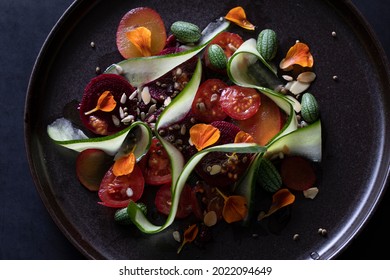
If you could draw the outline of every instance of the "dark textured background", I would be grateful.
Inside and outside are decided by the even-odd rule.
[[[0,259],[84,259],[59,230],[50,217],[39,197],[31,177],[25,152],[23,124],[24,104],[29,77],[39,51],[52,27],[73,0],[1,0],[0,5],[0,52],[1,59],[0,76],[0,113],[1,117],[0,126],[1,135],[0,156]],[[375,214],[370,220],[365,228],[339,257],[339,259],[388,259],[388,255],[379,253],[387,250],[390,246],[390,241],[386,230],[388,218],[390,211],[390,189],[385,195]],[[390,0],[354,0],[353,2],[369,23],[377,35],[388,57],[390,57]]]

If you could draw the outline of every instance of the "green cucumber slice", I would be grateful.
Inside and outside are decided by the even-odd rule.
[[[130,217],[133,222],[142,232],[150,234],[157,233],[165,229],[172,224],[175,218],[181,193],[189,176],[195,167],[205,155],[211,152],[225,152],[248,153],[261,153],[265,152],[265,148],[253,143],[232,143],[208,148],[197,153],[187,162],[179,176],[175,182],[173,182],[174,187],[172,189],[172,201],[171,210],[166,221],[163,225],[155,225],[150,222],[134,202],[130,202],[127,209]]]
[[[202,32],[202,38],[198,44],[184,51],[179,53],[157,56],[133,58],[125,60],[110,66],[105,70],[105,73],[121,74],[129,81],[132,86],[139,87],[160,77],[169,71],[191,58],[203,50],[207,45],[215,36],[229,27],[229,22],[225,20],[216,22],[215,24],[209,24]]]
[[[115,134],[103,137],[89,138],[84,138],[82,139],[76,138],[64,140],[61,135],[65,133],[62,129],[68,129],[68,127],[56,127],[55,122],[47,126],[47,132],[50,138],[57,144],[66,148],[79,152],[88,149],[93,149],[93,148],[102,150],[108,154],[113,156],[120,150],[130,132],[137,128],[141,131],[137,132],[139,138],[134,151],[137,160],[141,158],[146,153],[150,146],[152,134],[151,130],[147,124],[139,121],[138,120],[125,129]]]
[[[266,157],[272,157],[272,155],[277,154],[281,152],[290,155],[299,155],[307,158],[313,161],[318,162],[322,161],[322,142],[321,125],[321,121],[317,119],[317,121],[307,126],[298,129],[278,139],[269,146],[267,150]]]

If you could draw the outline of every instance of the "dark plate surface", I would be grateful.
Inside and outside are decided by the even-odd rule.
[[[388,69],[383,51],[360,15],[348,1],[316,1],[310,0],[284,1],[232,1],[222,4],[218,1],[208,1],[207,12],[200,1],[194,1],[189,10],[187,1],[171,1],[162,5],[157,1],[121,1],[114,4],[110,1],[85,1],[75,2],[62,17],[46,41],[35,66],[30,82],[26,104],[26,139],[29,161],[38,192],[56,223],[76,247],[88,258],[101,259],[304,259],[316,258],[327,259],[336,257],[365,224],[375,208],[384,190],[389,171],[389,96],[384,94],[390,90]],[[323,158],[319,183],[320,193],[313,201],[299,198],[292,208],[291,219],[286,227],[278,234],[268,234],[258,229],[259,238],[252,238],[252,231],[234,227],[219,227],[215,235],[216,239],[205,248],[189,247],[177,257],[176,250],[178,245],[172,238],[172,227],[158,235],[144,236],[137,231],[116,226],[112,218],[113,210],[97,205],[97,195],[86,191],[76,180],[74,166],[75,154],[52,143],[46,133],[46,126],[62,114],[65,105],[75,99],[79,100],[86,84],[95,74],[96,65],[104,69],[110,64],[121,60],[115,46],[115,33],[117,24],[125,12],[134,7],[149,6],[156,9],[162,16],[167,26],[179,19],[193,22],[202,27],[215,18],[224,15],[231,8],[240,4],[246,9],[248,18],[260,28],[272,28],[278,33],[281,47],[285,51],[298,39],[309,44],[314,56],[317,79],[310,89],[317,96],[321,109],[323,129]],[[328,236],[324,238],[316,233],[319,227],[328,229]],[[293,242],[292,237],[297,232],[301,237],[299,242]],[[90,41],[97,43],[95,50],[90,47]],[[332,78],[335,74],[340,78],[336,83]],[[332,31],[338,32],[336,38],[331,36]]]

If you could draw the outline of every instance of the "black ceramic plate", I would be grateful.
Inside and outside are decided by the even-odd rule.
[[[26,143],[30,166],[38,191],[54,220],[69,239],[86,257],[96,259],[316,259],[332,259],[340,253],[367,222],[381,198],[389,172],[389,71],[384,53],[366,23],[349,1],[293,0],[226,1],[190,1],[174,0],[165,2],[157,1],[113,1],[81,0],[74,3],[55,26],[43,47],[32,74],[26,102]],[[117,24],[126,11],[139,6],[149,6],[159,11],[168,28],[175,20],[186,20],[197,24],[201,27],[238,5],[244,6],[248,17],[259,29],[272,28],[277,32],[280,42],[280,50],[284,52],[298,39],[310,45],[315,61],[316,80],[310,89],[316,96],[320,105],[323,128],[323,160],[320,167],[319,194],[313,201],[299,197],[291,209],[291,218],[287,225],[277,233],[271,233],[259,228],[255,230],[221,225],[215,229],[215,239],[204,248],[189,246],[179,255],[175,254],[178,244],[172,238],[173,227],[157,235],[144,235],[136,230],[117,226],[113,220],[113,210],[97,205],[98,196],[81,187],[75,176],[75,153],[53,144],[46,134],[46,126],[56,118],[63,115],[64,106],[73,100],[80,100],[84,87],[95,74],[96,66],[104,69],[111,64],[122,60],[115,46],[115,35]],[[324,237],[316,233],[319,227],[327,229],[328,235]],[[256,37],[256,33],[243,32],[243,36]],[[295,233],[300,235],[299,241],[292,241]],[[97,46],[93,49],[89,43],[93,41]],[[333,30],[338,34],[335,38],[331,35]],[[338,82],[332,79],[337,74]],[[253,233],[259,234],[255,239]]]

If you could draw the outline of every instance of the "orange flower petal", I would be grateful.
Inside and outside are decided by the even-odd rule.
[[[308,45],[305,44],[300,42],[298,42],[293,46],[291,47],[287,53],[286,57],[280,62],[280,68],[284,70],[288,70],[294,65],[299,65],[303,67],[313,67],[314,61],[313,57],[308,46]]]
[[[183,241],[177,252],[179,254],[182,249],[186,243],[190,243],[190,242],[194,241],[197,235],[199,230],[196,224],[194,224],[189,227],[189,228],[185,230],[184,234]]]
[[[224,219],[227,223],[231,223],[243,220],[247,215],[248,211],[246,198],[242,196],[229,196],[225,201],[225,202],[222,213]]]
[[[230,10],[226,16],[225,15],[225,19],[235,23],[236,24],[245,29],[252,30],[256,29],[255,28],[255,26],[247,20],[245,10],[240,6],[239,6]]]
[[[234,143],[254,143],[255,141],[253,137],[249,134],[243,131],[239,131],[236,135],[234,141]]]
[[[136,160],[135,156],[133,152],[130,153],[116,160],[113,166],[113,174],[116,176],[128,175],[129,174],[133,171],[136,161]]]
[[[279,190],[273,195],[273,199],[272,204],[268,212],[261,216],[259,220],[269,216],[281,208],[287,206],[291,204],[295,201],[295,197],[288,189],[284,188]]]
[[[126,36],[129,40],[140,52],[143,56],[151,56],[151,32],[148,28],[144,27],[140,26],[142,27],[138,27],[131,30],[126,33]]]
[[[115,109],[117,103],[116,102],[113,95],[112,95],[110,91],[104,91],[100,96],[97,102],[97,104],[95,108],[87,112],[85,112],[85,115],[88,115],[96,111],[100,110],[106,112],[110,112]]]
[[[220,134],[220,133],[219,129],[209,124],[197,124],[193,126],[192,126],[190,130],[190,138],[192,143],[194,144],[198,151],[199,151],[215,143],[219,140]]]

